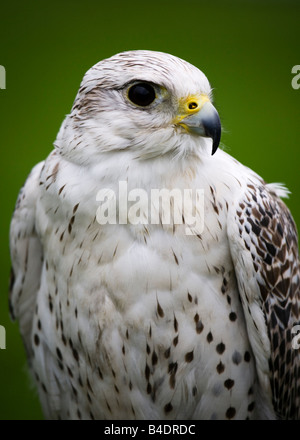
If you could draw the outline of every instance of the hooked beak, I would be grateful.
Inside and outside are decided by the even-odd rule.
[[[217,111],[206,95],[200,95],[200,97],[193,97],[184,101],[185,112],[186,116],[181,117],[177,125],[180,125],[190,132],[204,137],[208,137],[212,139],[212,155],[215,153],[219,145],[221,136],[221,122]]]

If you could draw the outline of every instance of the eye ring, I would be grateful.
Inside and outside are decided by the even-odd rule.
[[[138,82],[131,86],[128,90],[128,91],[127,95],[129,100],[134,104],[141,107],[146,107],[153,103],[156,98],[156,93],[154,88],[150,83],[144,82]]]

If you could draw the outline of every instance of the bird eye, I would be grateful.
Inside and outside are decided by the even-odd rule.
[[[156,96],[154,87],[150,84],[148,83],[143,82],[135,84],[129,89],[128,94],[128,98],[135,104],[139,106],[144,107],[148,106],[155,100]]]
[[[188,107],[189,107],[190,110],[193,110],[197,108],[198,106],[199,105],[195,102],[191,102]]]

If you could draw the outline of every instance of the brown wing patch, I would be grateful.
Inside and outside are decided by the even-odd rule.
[[[300,352],[292,348],[292,340],[291,333],[293,326],[299,323],[300,285],[300,275],[298,251],[298,241],[296,227],[292,217],[287,207],[278,197],[271,193],[262,185],[256,189],[253,185],[248,185],[248,191],[243,202],[239,204],[236,220],[240,223],[239,231],[247,249],[251,252],[254,269],[257,274],[257,278],[271,346],[271,355],[269,361],[271,390],[272,389],[274,409],[280,418],[300,418]]]

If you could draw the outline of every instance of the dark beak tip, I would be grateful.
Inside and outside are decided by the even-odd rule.
[[[210,122],[212,123],[207,127],[207,135],[212,138],[213,143],[212,144],[212,151],[211,155],[214,155],[218,148],[220,143],[221,135],[221,124],[220,119],[218,113],[217,114],[216,112],[214,120]]]
[[[212,146],[212,151],[211,155],[214,155],[218,148],[220,143],[221,135],[221,125],[216,131],[214,134],[214,136],[212,138],[213,141]]]
[[[212,148],[212,152],[211,155],[213,156],[217,150],[219,145],[219,142],[213,142]]]

